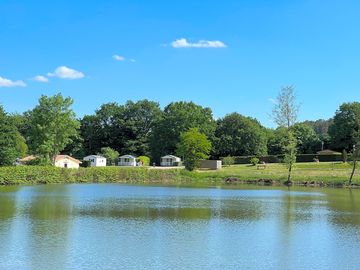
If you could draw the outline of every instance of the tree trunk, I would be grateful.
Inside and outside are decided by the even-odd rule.
[[[290,164],[289,167],[288,174],[288,178],[286,182],[284,183],[289,186],[292,184],[291,178],[292,168],[292,166],[294,164]]]
[[[351,173],[349,181],[349,185],[351,186],[353,177],[356,169],[357,161],[358,160],[354,159],[353,164],[352,173]]]

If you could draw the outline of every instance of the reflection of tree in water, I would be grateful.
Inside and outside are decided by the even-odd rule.
[[[15,187],[16,186],[12,187],[1,187],[0,190],[0,225],[3,220],[6,220],[15,217],[17,209],[16,206],[16,195],[15,193],[21,188],[17,186]]]
[[[326,192],[328,200],[327,206],[331,211],[331,215],[330,217],[332,222],[337,225],[343,225],[360,226],[360,190],[347,189],[335,189],[333,190],[329,190]]]
[[[41,186],[38,194],[35,193],[32,198],[28,210],[28,214],[31,221],[30,226],[28,242],[28,247],[27,249],[30,253],[32,265],[33,269],[50,269],[51,265],[55,265],[59,269],[63,269],[67,258],[67,250],[69,238],[69,226],[71,225],[72,203],[69,196],[67,196],[67,186],[50,186]]]
[[[175,198],[165,200],[159,199],[144,199],[132,200],[120,199],[118,200],[97,202],[96,204],[80,208],[76,210],[77,214],[88,216],[119,218],[132,219],[180,219],[191,220],[202,219],[207,220],[213,218],[236,219],[259,219],[263,215],[261,205],[252,201],[232,199],[216,199],[204,198],[200,199],[191,197],[182,197],[181,199]]]

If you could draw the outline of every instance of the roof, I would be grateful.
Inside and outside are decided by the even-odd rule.
[[[134,156],[130,155],[124,155],[119,157],[120,158],[127,158],[136,159]]]
[[[90,155],[85,157],[82,159],[89,158],[105,158],[105,157],[98,155]]]
[[[168,158],[175,159],[179,159],[179,157],[172,155],[167,155],[160,158]]]
[[[21,162],[26,162],[36,159],[37,157],[33,155],[29,155],[31,156],[27,156],[21,159],[18,160]]]
[[[322,155],[338,155],[342,153],[338,152],[328,149],[324,149],[326,150],[318,151],[317,154]]]
[[[82,162],[70,156],[66,155],[57,155],[55,158],[55,162],[58,161],[65,159],[68,159],[74,162],[79,164],[82,163]]]

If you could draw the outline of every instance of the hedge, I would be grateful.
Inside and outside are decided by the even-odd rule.
[[[338,162],[343,161],[343,158],[341,154],[324,155],[310,154],[299,154],[301,155],[297,155],[297,162],[312,162],[317,158],[321,162]],[[258,157],[260,160],[260,162],[271,163],[280,163],[282,160],[284,156],[282,155],[270,155],[266,156]],[[257,156],[234,156],[234,163],[237,164],[251,164],[250,160]]]
[[[164,183],[168,182],[191,181],[191,175],[187,175],[183,170],[175,169],[159,170],[137,167],[136,168],[112,167],[94,167],[74,169],[66,169],[49,166],[11,166],[7,167],[0,167],[0,185],[31,184],[71,183],[99,183],[103,182],[112,183],[134,183],[151,182],[155,183],[159,182]]]

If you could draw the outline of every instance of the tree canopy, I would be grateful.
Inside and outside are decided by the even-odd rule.
[[[252,118],[243,116],[237,113],[232,113],[217,121],[217,125],[215,133],[214,146],[214,155],[219,157],[232,156],[255,155],[263,155],[267,154],[267,143],[266,130],[262,127],[258,121]]]
[[[27,146],[24,138],[23,138],[10,118],[4,110],[2,106],[0,106],[0,165],[11,165],[15,163],[16,158],[21,158],[26,154],[27,150]]]
[[[182,157],[183,157],[185,168],[191,171],[195,169],[198,165],[199,160],[203,159],[207,159],[211,150],[211,143],[205,134],[199,132],[198,128],[192,128],[185,132],[181,133],[179,142],[177,145],[177,154]]]
[[[349,152],[357,142],[355,138],[360,129],[360,102],[354,102],[350,103],[346,103],[342,104],[335,114],[334,118],[333,123],[329,128],[329,133],[331,140],[331,145],[334,149],[339,151],[344,149]]]
[[[71,98],[65,98],[60,94],[51,97],[43,96],[39,99],[39,103],[33,110],[29,112],[29,132],[28,137],[31,151],[35,153],[51,160],[65,148],[67,144],[72,143],[72,138],[78,135],[79,122],[75,119],[75,114],[71,108],[73,101]]]
[[[216,126],[216,122],[213,118],[211,108],[205,108],[192,102],[182,102],[174,102],[165,107],[163,115],[161,119],[155,127],[152,134],[151,145],[152,160],[155,162],[159,162],[161,156],[163,155],[175,153],[182,132],[186,132],[191,128],[197,128],[202,133],[206,135],[209,139],[213,138]]]

